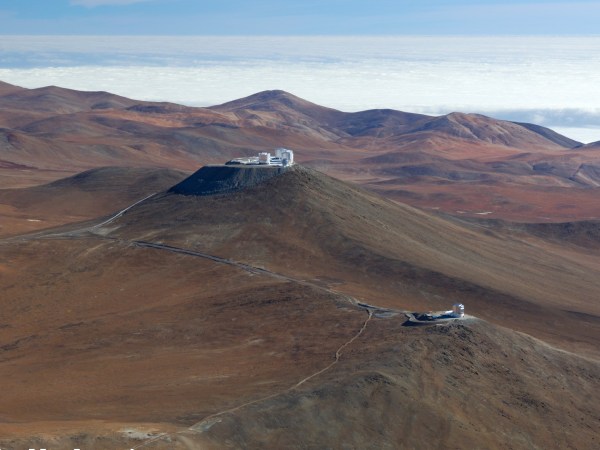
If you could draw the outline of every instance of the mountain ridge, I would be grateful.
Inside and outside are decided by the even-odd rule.
[[[170,168],[191,172],[203,165],[221,163],[236,157],[248,156],[282,147],[294,149],[299,162],[345,180],[357,183],[389,198],[423,208],[440,209],[446,213],[474,215],[487,212],[498,218],[522,221],[560,220],[565,221],[600,217],[600,207],[595,200],[594,189],[600,185],[600,155],[593,145],[585,146],[538,125],[513,123],[475,114],[453,113],[437,117],[385,109],[379,109],[348,113],[321,106],[280,90],[266,91],[209,108],[190,107],[164,102],[143,102],[101,92],[88,93],[52,87],[29,90],[8,86],[10,93],[0,96],[0,188],[19,178],[19,185],[40,183],[96,167],[115,165]]]
[[[512,146],[523,144],[516,139],[503,139],[503,136],[515,135],[515,130],[526,135],[527,130],[542,138],[549,145],[556,145],[563,148],[572,148],[581,144],[539,125],[497,120],[478,114],[451,113],[437,117],[411,113],[390,109],[377,109],[348,113],[312,103],[281,90],[259,92],[247,97],[208,108],[221,112],[232,112],[237,115],[248,114],[248,111],[279,112],[287,109],[291,109],[324,124],[332,131],[337,131],[342,138],[345,133],[351,136],[359,136],[372,133],[364,133],[381,127],[389,121],[401,129],[400,134],[431,130],[445,132],[453,136],[468,139],[480,140]],[[352,123],[353,119],[362,122],[367,117],[375,121],[363,129],[355,130],[348,122]],[[482,123],[489,129],[500,127],[500,132],[489,137],[477,132],[483,130]],[[512,126],[512,130],[503,130],[501,125]]]
[[[405,205],[395,203],[362,189],[301,166],[294,166],[281,174],[226,194],[195,197],[190,191],[178,195],[173,190],[144,202],[110,224],[111,234],[120,238],[150,240],[236,259],[279,271],[292,271],[297,277],[314,278],[320,272],[325,278],[343,280],[344,267],[360,267],[364,273],[339,285],[338,290],[345,285],[363,290],[377,279],[396,279],[402,287],[388,290],[380,288],[378,303],[390,307],[415,307],[424,298],[419,289],[426,279],[432,293],[425,298],[430,299],[449,289],[462,293],[460,300],[470,304],[476,314],[488,320],[502,316],[501,325],[532,327],[528,315],[544,304],[553,320],[562,320],[565,329],[575,329],[577,320],[564,313],[566,298],[570,297],[568,310],[597,314],[596,307],[585,299],[592,297],[596,283],[588,262],[581,266],[573,261],[573,269],[563,271],[545,268],[540,279],[539,261],[545,261],[548,266],[560,265],[561,257],[540,241],[525,252],[520,240],[510,243],[501,238],[483,234],[476,225],[460,225]],[[535,332],[550,340],[543,320],[538,320]],[[513,271],[515,254],[519,254],[520,274]],[[441,308],[442,304],[436,302],[420,306],[427,309]],[[208,167],[199,172],[217,171],[218,167]],[[160,224],[155,223],[156,212],[161,211]],[[292,264],[285,255],[295,255]],[[273,230],[289,230],[280,235]],[[592,325],[587,341],[593,336]],[[400,306],[400,297],[406,302]]]

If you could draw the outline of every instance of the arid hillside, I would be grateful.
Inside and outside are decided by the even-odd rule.
[[[152,169],[117,167],[106,167],[87,171],[43,185],[24,188],[0,189],[0,236],[16,235],[39,229],[97,218],[102,215],[112,213],[119,208],[123,208],[148,195],[165,190],[186,177],[185,173],[170,169]]]
[[[600,362],[597,345],[600,335],[600,255],[578,238],[562,243],[557,230],[441,217],[400,204],[300,165],[265,178],[230,166],[227,175],[207,166],[170,189],[98,219],[0,240],[0,289],[4,303],[0,315],[0,376],[5,387],[0,411],[1,448],[176,448],[493,448],[502,449],[595,448],[598,444]],[[457,301],[465,303],[470,318],[424,327],[407,326],[405,312],[445,309]],[[112,170],[87,173],[90,187],[111,174]],[[593,240],[595,235],[583,229],[581,235]],[[56,184],[72,186],[76,178]]]
[[[600,183],[600,148],[592,144],[586,146],[539,125],[509,122],[474,114],[454,113],[437,117],[383,109],[348,113],[317,105],[282,91],[267,91],[210,108],[196,108],[166,103],[141,102],[102,92],[82,92],[54,87],[25,89],[3,83],[0,87],[0,187],[15,187],[40,184],[93,168],[105,166],[123,166],[169,168],[191,172],[201,166],[284,146],[295,150],[299,162],[344,180],[354,182],[396,201],[460,216],[516,220],[524,222],[591,220],[600,218],[600,206],[596,200]]]
[[[596,149],[600,148],[600,141],[595,141],[597,142],[590,143],[583,146],[580,148],[587,149]]]
[[[581,314],[599,317],[599,305],[593,299],[600,288],[598,272],[600,261],[597,251],[579,246],[562,246],[530,233],[518,233],[455,219],[446,219],[399,204],[301,166],[289,170],[254,187],[224,195],[197,196],[197,191],[186,192],[182,187],[149,199],[109,224],[106,229],[109,236],[134,240],[146,240],[218,255],[297,277],[322,279],[323,283],[368,302],[377,299],[376,304],[387,307],[420,310],[441,309],[456,301],[468,302],[471,311],[477,316],[551,340],[562,334],[560,341],[577,342],[588,349],[594,349],[600,325],[592,319],[588,327],[581,329]],[[205,167],[189,178],[207,179],[216,168]],[[228,167],[233,174],[242,169]],[[552,325],[561,321],[560,329]]]

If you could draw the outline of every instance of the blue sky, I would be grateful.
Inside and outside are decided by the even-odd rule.
[[[137,35],[398,35],[491,34],[546,34],[550,35],[597,34],[600,20],[600,1],[530,0],[275,0],[0,0],[0,34],[39,35],[44,34]]]

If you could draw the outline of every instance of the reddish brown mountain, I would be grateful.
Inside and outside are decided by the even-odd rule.
[[[492,119],[481,115],[454,113],[439,117],[435,117],[390,110],[372,110],[355,113],[346,113],[314,104],[283,91],[266,91],[245,98],[209,108],[224,113],[232,113],[238,118],[254,125],[263,124],[269,120],[278,124],[301,128],[303,126],[313,129],[324,128],[340,138],[347,137],[370,137],[387,138],[429,131],[452,137],[503,145],[508,147],[527,148],[534,146],[545,148],[555,145],[560,148],[571,148],[580,144],[548,129],[530,124],[520,124]]]
[[[25,89],[5,84],[0,87],[3,108],[18,110],[25,110],[29,109],[43,113],[65,114],[98,109],[122,109],[134,105],[136,101],[105,92],[86,92],[51,86],[34,89]]]
[[[0,341],[0,448],[146,448],[150,449],[251,448],[480,448],[598,448],[600,305],[599,220],[600,148],[582,145],[542,127],[459,113],[436,117],[385,110],[346,113],[316,105],[281,91],[269,91],[210,108],[193,108],[167,103],[139,102],[101,92],[87,93],[53,87],[29,90],[0,83],[0,188]],[[224,166],[198,166],[283,145],[294,149],[299,160],[367,187],[370,191],[296,164],[290,169]],[[409,326],[405,312],[448,309],[455,302],[464,302],[472,318],[420,327]],[[504,218],[553,223],[513,223]],[[436,214],[394,200],[436,210]]]
[[[47,184],[25,188],[0,189],[0,236],[14,235],[68,223],[92,219],[125,207],[137,200],[153,193],[163,191],[185,178],[185,173],[169,169],[152,169],[117,167],[106,167],[91,170]]]
[[[484,214],[499,218],[534,221],[592,219],[600,217],[596,188],[599,184],[600,151],[593,145],[585,146],[538,125],[508,122],[473,114],[454,113],[437,117],[381,109],[352,113],[347,113],[317,105],[282,91],[267,91],[211,108],[194,108],[166,103],[140,102],[101,92],[81,92],[53,87],[28,90],[3,84],[0,97],[0,186],[36,184],[95,167],[121,165],[147,167],[168,167],[191,172],[200,166],[283,146],[295,149],[298,161],[340,178],[355,182],[395,200],[451,213],[472,216]]]
[[[0,81],[0,95],[4,96],[12,93],[16,93],[16,92],[25,90],[25,88],[23,88],[13,85]]]
[[[555,225],[514,227],[510,224],[474,223],[431,215],[300,166],[287,170],[227,167],[203,168],[175,187],[137,204],[120,215],[0,241],[0,292],[4,293],[0,323],[0,374],[4,388],[0,411],[1,448],[152,448],[156,449],[247,448],[515,448],[596,448],[596,425],[600,417],[597,389],[600,378],[598,357],[600,268],[599,253],[587,244],[596,240],[592,223],[573,231],[573,239],[565,243]],[[462,300],[473,317],[459,322],[420,327],[407,326],[403,310],[422,311],[444,309]],[[113,169],[88,173],[51,185],[59,192],[103,189],[117,175]],[[140,188],[148,181],[148,171],[137,173]]]

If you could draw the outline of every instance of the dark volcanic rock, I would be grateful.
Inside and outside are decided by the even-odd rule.
[[[254,165],[250,166],[242,165],[209,165],[203,167],[180,183],[172,187],[168,192],[184,195],[196,195],[201,196],[218,194],[236,191],[249,187],[255,186],[267,180],[283,173],[292,168],[287,168],[275,166],[264,166]]]

